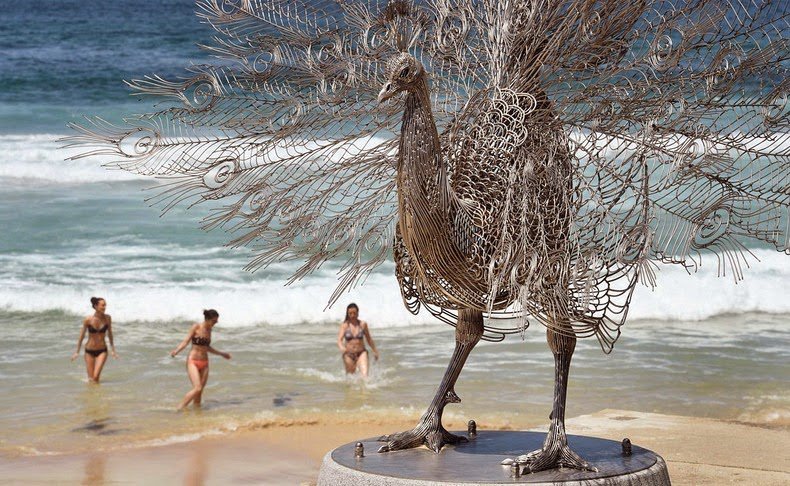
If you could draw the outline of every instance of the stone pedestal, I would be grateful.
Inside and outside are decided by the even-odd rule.
[[[438,455],[424,447],[380,454],[376,452],[381,444],[374,438],[363,440],[364,457],[355,457],[355,443],[350,443],[333,450],[324,457],[318,479],[318,486],[343,485],[374,486],[455,486],[480,484],[491,485],[534,484],[543,485],[621,485],[662,486],[671,484],[663,458],[648,450],[633,445],[631,455],[624,456],[621,443],[609,440],[580,436],[568,436],[569,444],[580,456],[599,469],[596,473],[569,469],[557,469],[513,477],[512,467],[499,464],[506,458],[513,458],[541,447],[546,433],[519,431],[482,431],[473,440],[456,446],[446,446]]]

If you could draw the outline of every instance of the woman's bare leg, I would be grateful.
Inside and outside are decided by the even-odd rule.
[[[343,354],[342,356],[345,368],[345,370],[347,374],[351,374],[355,373],[356,369],[356,361],[347,354]]]
[[[188,361],[187,362],[187,370],[188,376],[194,388],[187,393],[179,406],[178,410],[183,410],[193,399],[196,395],[202,392],[201,376],[197,366]]]
[[[94,370],[96,358],[88,353],[84,353],[84,358],[86,365],[86,370],[89,382],[93,383],[95,382],[94,377]]]
[[[368,360],[368,352],[362,352],[357,361],[357,366],[363,378],[367,378],[368,376],[369,361]]]
[[[93,371],[93,382],[98,383],[100,379],[100,375],[102,371],[108,357],[108,352],[104,352],[97,357],[96,356]]]
[[[201,391],[193,397],[193,405],[196,407],[200,407],[202,402],[202,392],[205,388],[208,378],[209,372],[209,368],[207,365],[201,372],[200,370],[201,376]]]

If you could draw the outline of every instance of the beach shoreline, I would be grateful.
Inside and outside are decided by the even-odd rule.
[[[338,413],[337,420],[296,421],[243,429],[226,435],[205,437],[192,442],[90,453],[49,456],[5,458],[0,463],[0,475],[6,484],[101,484],[110,483],[133,484],[224,484],[315,485],[323,456],[335,447],[360,439],[407,429],[414,425],[413,419],[402,418],[349,421]],[[569,433],[618,440],[628,436],[634,444],[653,450],[666,460],[674,485],[692,484],[697,485],[734,484],[777,485],[790,483],[790,457],[782,452],[790,449],[790,429],[765,427],[725,420],[608,409],[594,413],[571,418],[567,423]],[[447,428],[462,431],[466,425],[458,421],[447,421]],[[480,429],[485,429],[485,420],[478,420]],[[544,431],[542,427],[527,427],[531,430]]]

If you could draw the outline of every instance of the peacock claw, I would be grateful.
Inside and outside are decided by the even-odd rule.
[[[440,425],[437,427],[428,428],[423,426],[419,426],[412,430],[381,436],[377,441],[386,443],[379,448],[378,453],[408,449],[425,445],[434,452],[438,453],[444,445],[455,444],[469,441],[466,437],[453,434],[449,432]]]
[[[453,403],[461,403],[461,399],[453,390],[449,390],[445,395],[445,402],[446,404]]]
[[[548,449],[544,448],[533,451],[517,458],[518,463],[526,466],[524,472],[527,473],[532,473],[555,468],[569,468],[594,472],[599,471],[595,467],[591,465],[577,454],[566,444],[552,444]]]

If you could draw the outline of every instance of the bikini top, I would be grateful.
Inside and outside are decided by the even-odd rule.
[[[347,328],[344,334],[345,341],[349,341],[353,339],[359,339],[359,340],[363,339],[364,335],[364,330],[363,330],[361,325],[358,327],[360,327],[359,331],[356,336],[352,332],[350,328]]]
[[[97,329],[90,325],[86,326],[88,327],[88,332],[91,334],[98,333],[102,333],[106,332],[110,325],[106,324],[104,326],[98,329]]]
[[[211,341],[210,337],[193,336],[191,340],[191,341],[193,345],[205,346],[209,346],[211,342]]]

